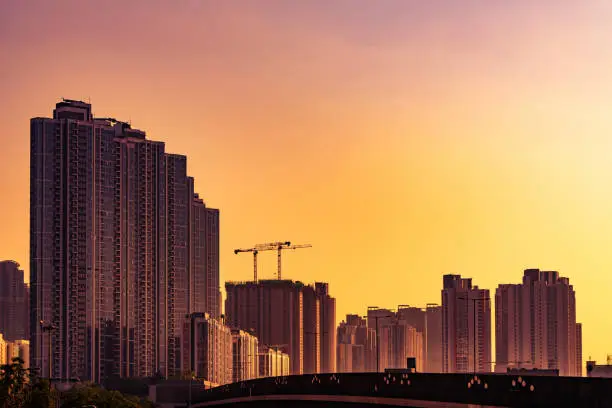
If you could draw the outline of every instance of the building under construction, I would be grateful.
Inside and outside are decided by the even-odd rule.
[[[276,347],[289,355],[291,374],[323,372],[335,372],[336,333],[335,328],[335,299],[329,295],[327,283],[316,283],[312,286],[290,280],[260,280],[244,282],[226,282],[226,296],[225,307],[226,319],[229,326],[251,331],[258,337],[260,344]]]

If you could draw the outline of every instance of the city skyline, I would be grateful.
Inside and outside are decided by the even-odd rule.
[[[611,351],[605,341],[612,324],[598,319],[597,312],[610,306],[605,290],[611,283],[612,260],[606,256],[612,224],[607,215],[612,202],[607,96],[612,84],[607,72],[610,7],[604,4],[574,5],[557,2],[553,12],[521,0],[506,8],[488,4],[480,9],[389,2],[380,9],[348,7],[342,1],[327,8],[293,4],[273,9],[268,1],[258,10],[232,2],[214,7],[205,2],[184,2],[170,10],[159,4],[137,15],[133,6],[100,9],[82,5],[83,18],[70,18],[70,2],[24,8],[21,4],[3,5],[8,11],[0,16],[0,47],[9,57],[0,82],[3,91],[0,167],[0,190],[8,192],[0,205],[0,222],[7,233],[0,235],[0,259],[15,259],[28,273],[28,118],[47,115],[57,98],[91,99],[98,115],[112,114],[147,130],[153,139],[166,141],[168,150],[190,154],[189,172],[209,204],[224,211],[224,227],[221,236],[221,281],[251,279],[251,264],[248,257],[235,257],[230,250],[245,244],[279,238],[313,243],[313,250],[282,258],[287,278],[329,282],[338,301],[336,316],[365,311],[366,306],[439,303],[439,276],[450,272],[469,276],[492,293],[498,284],[516,282],[516,272],[538,264],[570,278],[577,291],[577,320],[583,323],[583,356],[601,360]],[[261,278],[273,278],[276,259],[270,254],[260,256]],[[81,52],[57,55],[58,45],[68,37]],[[113,37],[102,29],[109,20],[121,28]],[[136,18],[145,23],[139,31],[130,26]]]

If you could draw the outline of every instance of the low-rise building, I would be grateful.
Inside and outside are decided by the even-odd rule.
[[[192,372],[196,378],[205,380],[220,385],[232,382],[232,368],[233,364],[232,347],[232,337],[231,330],[219,319],[215,319],[206,313],[194,313],[185,321],[183,329],[182,360],[182,372]]]
[[[11,342],[6,342],[5,352],[6,358],[6,364],[11,363],[13,359],[19,357],[23,362],[23,368],[29,368],[30,364],[29,349],[30,345],[28,340],[16,340]]]
[[[594,361],[587,361],[586,365],[586,369],[587,377],[612,378],[612,356],[608,356],[607,364],[603,364],[599,365]]]
[[[231,329],[232,341],[233,371],[233,381],[236,382],[258,378],[259,376],[259,346],[257,337],[245,331],[238,329]]]
[[[0,365],[3,365],[8,363],[7,354],[7,343],[2,333],[0,333]]]
[[[265,346],[261,346],[259,350],[259,369],[260,377],[286,376],[290,374],[290,359],[288,354],[277,348]]]

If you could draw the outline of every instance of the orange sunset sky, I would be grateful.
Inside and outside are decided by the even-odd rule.
[[[612,321],[607,315],[612,305],[612,17],[612,4],[605,1],[514,1],[400,0],[240,1],[236,0],[98,1],[0,0],[0,259],[15,259],[28,271],[29,185],[29,117],[50,115],[59,97],[92,100],[94,114],[132,121],[133,126],[147,131],[149,138],[166,141],[166,151],[188,155],[189,171],[207,204],[221,209],[221,281],[252,278],[252,256],[233,254],[232,249],[275,240],[312,244],[314,248],[285,253],[284,276],[308,282],[327,281],[337,301],[338,322],[347,313],[365,313],[367,306],[423,305],[440,301],[442,274],[451,272],[473,277],[476,285],[493,290],[500,283],[520,283],[524,267],[556,269],[576,288],[578,321],[583,322],[583,357],[601,360],[611,351]],[[261,254],[260,277],[274,277],[275,257],[273,252]]]

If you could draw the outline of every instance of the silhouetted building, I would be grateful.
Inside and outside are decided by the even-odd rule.
[[[576,325],[575,293],[567,278],[559,277],[558,272],[552,271],[541,271],[536,269],[525,270],[522,284],[501,284],[496,291],[496,371],[505,372],[507,368],[515,367],[545,369],[558,369],[562,376],[582,375],[581,328]]]
[[[315,288],[320,304],[320,324],[321,328],[320,333],[321,355],[320,371],[324,373],[329,373],[336,372],[336,346],[337,342],[336,335],[336,300],[329,295],[329,283],[315,282]]]
[[[346,320],[340,323],[337,330],[337,372],[371,372],[376,371],[376,337],[375,330],[367,327],[366,320],[356,315],[347,315]]]
[[[489,372],[491,368],[491,307],[488,290],[472,286],[472,278],[463,278],[459,275],[443,275],[442,302],[442,331],[443,371],[447,373],[476,371],[477,372]]]
[[[397,315],[398,319],[405,322],[416,330],[418,336],[417,340],[418,344],[415,350],[410,353],[416,360],[416,369],[420,372],[428,371],[426,363],[427,359],[427,339],[428,335],[427,328],[427,315],[426,310],[422,308],[404,305],[398,306]]]
[[[201,273],[218,273],[218,259],[213,266],[207,265],[219,248],[212,233],[211,256],[195,261],[193,241],[196,233],[191,217],[202,204],[194,201],[193,180],[186,175],[186,156],[166,154],[163,142],[147,140],[144,132],[111,118],[94,118],[89,104],[78,101],[64,100],[57,104],[52,117],[31,119],[30,207],[31,307],[30,327],[32,366],[46,371],[51,367],[53,377],[100,381],[111,376],[151,376],[157,373],[167,376],[180,375],[182,328],[185,314],[197,311],[190,308],[203,303],[198,298],[213,290],[209,288],[203,292],[195,286],[196,279],[217,283],[213,293],[218,293],[218,276],[202,278]],[[47,351],[50,340],[53,360],[48,362]],[[40,321],[53,330],[43,332]],[[213,312],[218,315],[218,297]]]
[[[8,261],[0,261],[0,333],[2,333],[6,341],[13,341],[19,339],[25,339],[29,338],[29,333],[27,332],[29,315],[28,295],[29,291],[24,281],[24,271],[20,269],[18,262],[6,260]]]
[[[425,360],[426,358],[425,370],[426,372],[437,373],[443,372],[442,343],[442,310],[441,306],[429,304],[426,309],[426,326],[427,336],[425,341],[426,343]]]
[[[590,360],[586,362],[586,376],[589,377],[612,378],[612,356],[607,356],[607,363],[599,365],[594,361]]]
[[[259,352],[259,370],[260,377],[269,377],[286,376],[290,374],[290,366],[289,355],[276,348],[260,345]]]
[[[259,376],[259,343],[256,337],[245,331],[238,329],[231,329],[232,341],[233,369],[233,382],[243,381],[258,378]]]
[[[422,332],[418,332],[415,327],[410,324],[402,317],[407,317],[414,318],[418,320],[422,318],[417,310],[411,310],[405,307],[396,313],[387,309],[368,309],[368,326],[374,329],[376,335],[376,340],[378,344],[377,348],[379,353],[377,363],[381,371],[387,369],[406,368],[407,357],[411,357],[416,359],[418,370],[422,372],[423,358],[423,336]],[[421,327],[424,327],[424,322],[421,322]]]
[[[303,373],[306,374],[320,373],[321,343],[320,302],[315,290],[312,286],[305,286],[302,288],[303,304],[303,326],[304,330],[303,339],[303,349],[304,353],[303,362]]]
[[[380,362],[381,368],[388,369],[397,369],[406,368],[407,358],[414,358],[416,361],[416,367],[417,371],[422,371],[422,364],[423,360],[422,353],[422,335],[412,326],[405,321],[398,318],[394,318],[389,322],[385,323],[382,327],[379,326],[379,334],[381,354]]]
[[[196,377],[220,385],[233,382],[233,343],[231,330],[220,319],[216,319],[205,313],[194,313],[191,319],[186,318],[183,323],[182,350],[182,373],[188,373],[192,368]]]
[[[576,323],[576,369],[575,376],[583,376],[582,357],[582,323]]]

